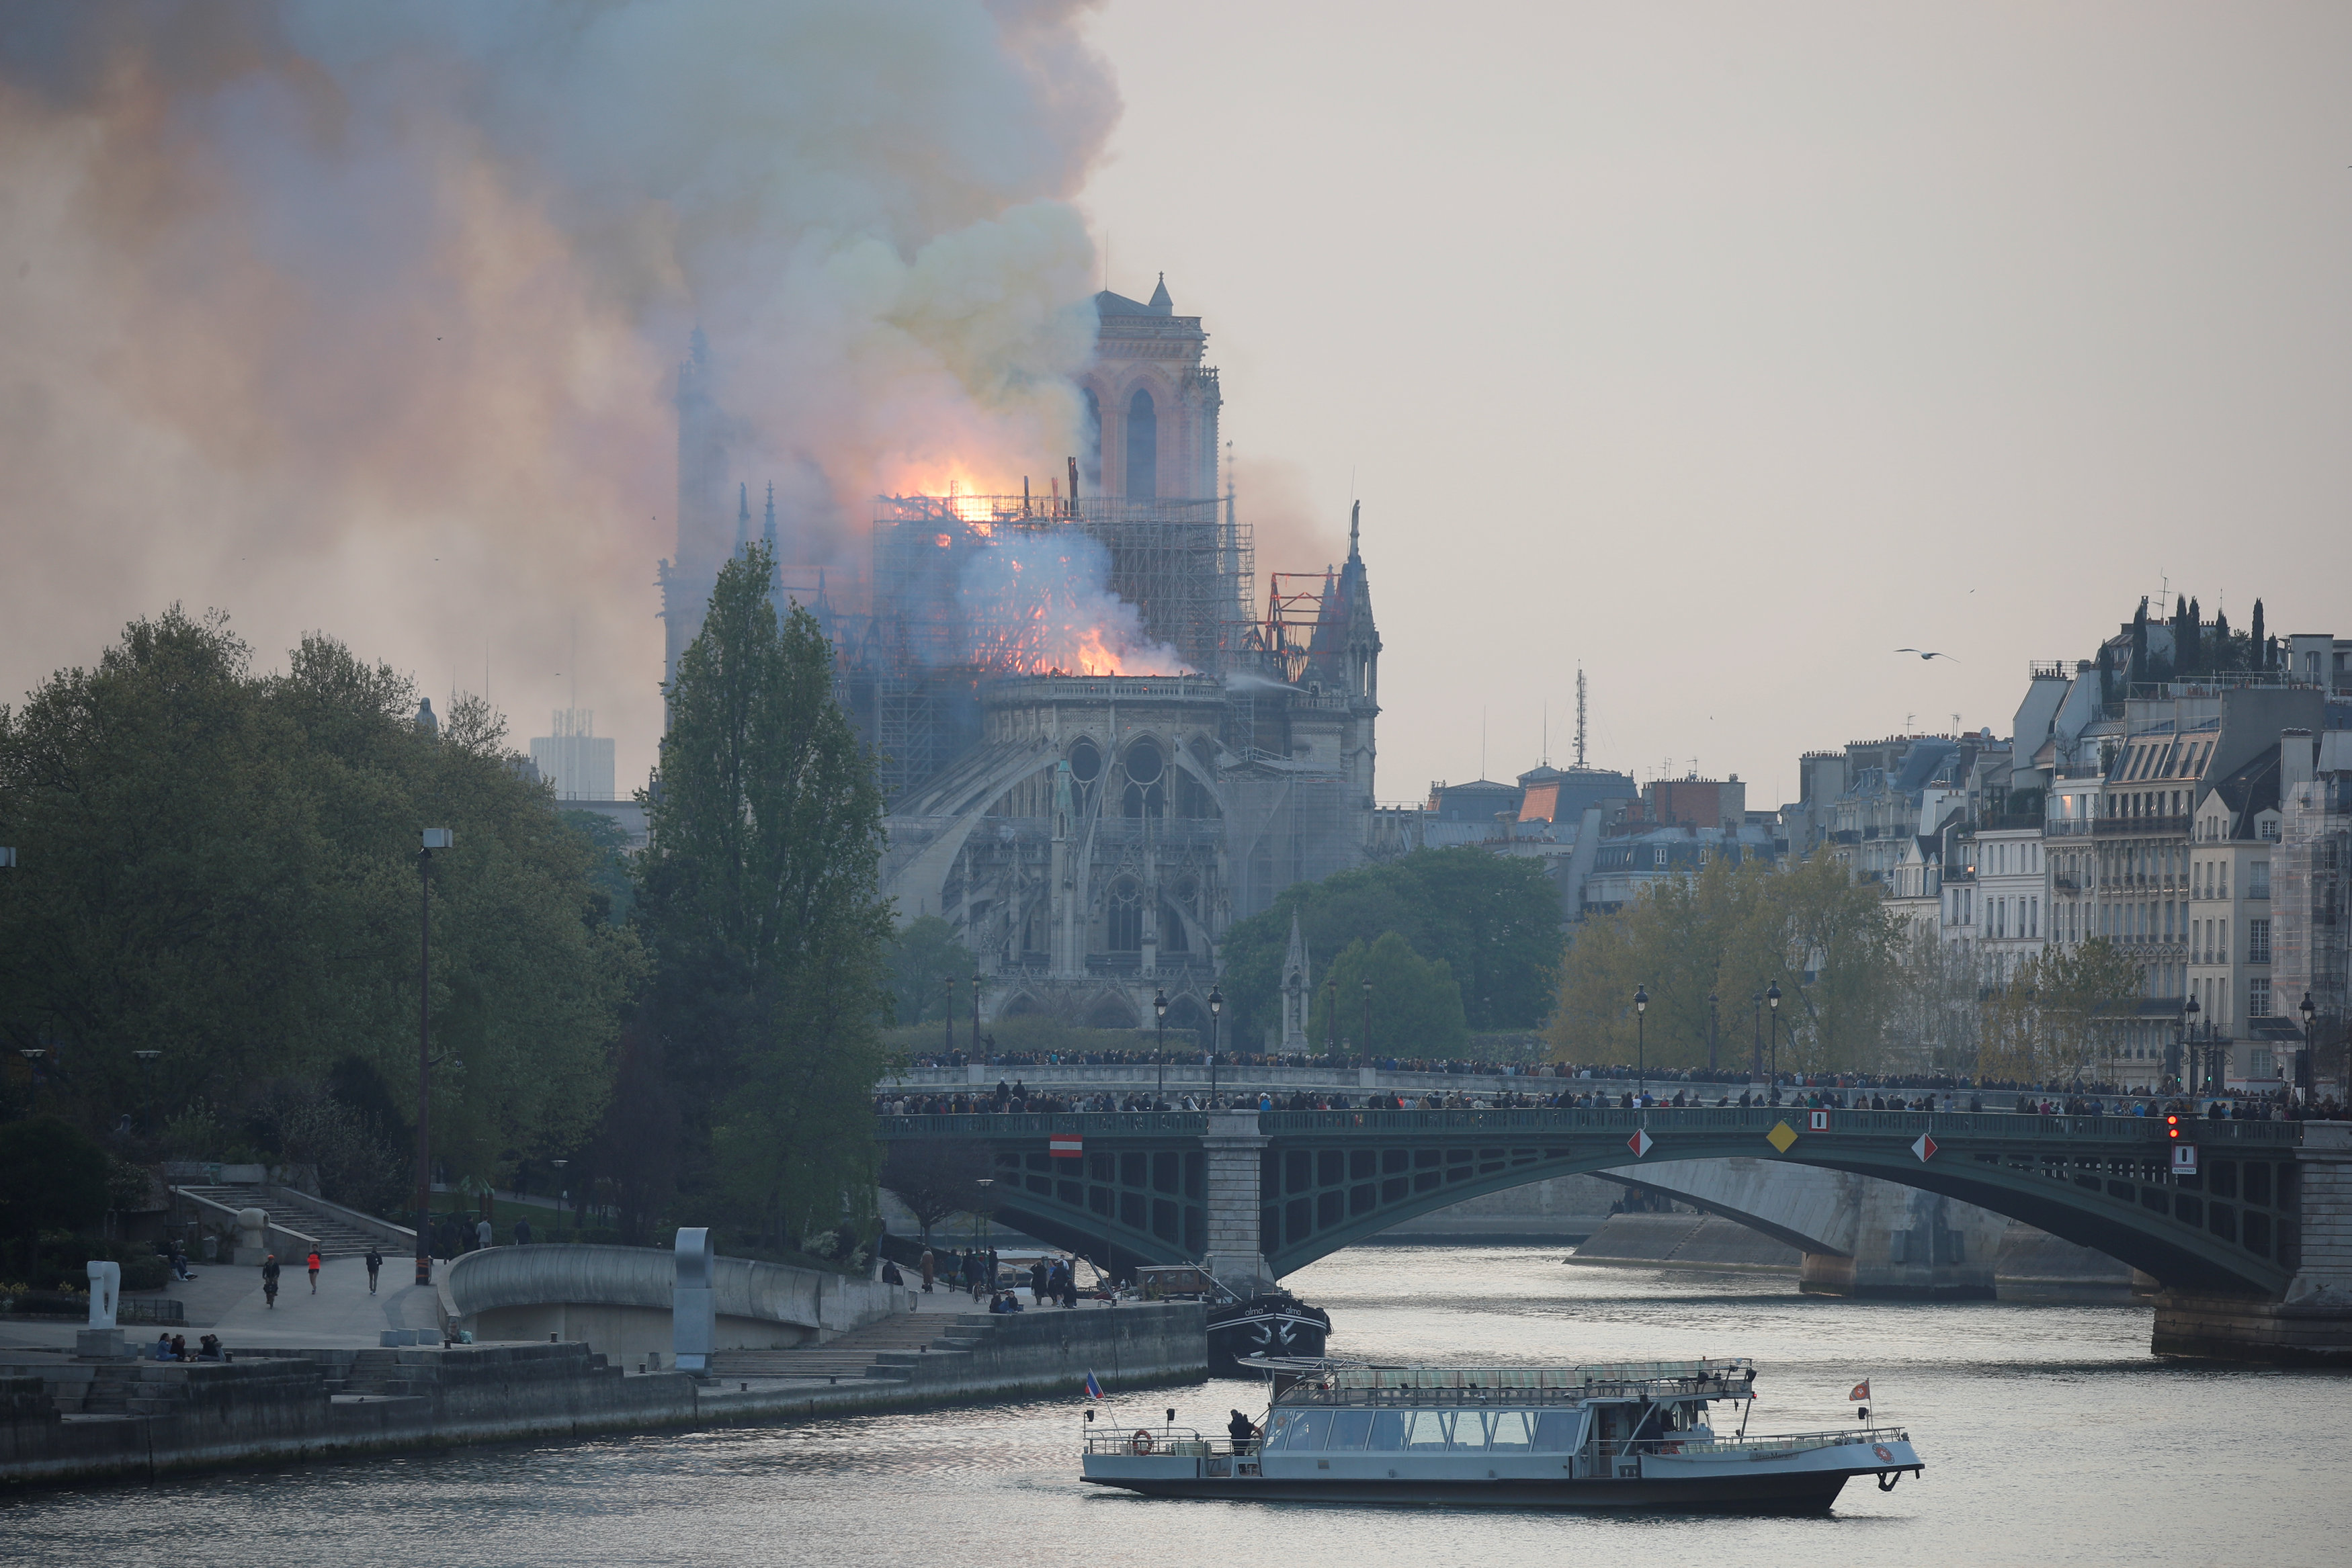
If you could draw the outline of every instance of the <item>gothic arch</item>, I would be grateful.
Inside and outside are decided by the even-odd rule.
[[[1124,495],[1130,499],[1154,499],[1159,494],[1158,479],[1160,452],[1158,402],[1149,386],[1138,385],[1129,396],[1125,412]]]

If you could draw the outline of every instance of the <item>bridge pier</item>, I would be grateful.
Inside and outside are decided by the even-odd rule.
[[[1849,1250],[1842,1253],[1806,1251],[1800,1272],[1800,1291],[1809,1294],[1952,1300],[1994,1298],[1994,1265],[2007,1218],[1940,1195],[1863,1176],[1847,1176],[1856,1211]]]
[[[2157,1293],[2153,1349],[2160,1354],[2294,1364],[2352,1367],[2352,1123],[2305,1123],[2298,1155],[2299,1268],[2278,1301],[2249,1299],[2167,1289]]]
[[[1213,1276],[1240,1295],[1248,1295],[1263,1288],[1273,1277],[1265,1259],[1261,1236],[1261,1179],[1265,1152],[1270,1140],[1261,1130],[1257,1111],[1209,1113],[1202,1146],[1205,1156],[1206,1246],[1202,1260]]]

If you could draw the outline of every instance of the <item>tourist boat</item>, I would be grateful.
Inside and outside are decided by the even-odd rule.
[[[1392,1367],[1269,1357],[1271,1399],[1262,1441],[1207,1436],[1169,1426],[1089,1437],[1082,1460],[1085,1481],[1159,1497],[1576,1508],[1597,1507],[1800,1513],[1828,1511],[1850,1479],[1873,1476],[1883,1491],[1924,1469],[1904,1430],[1866,1426],[1812,1434],[1746,1435],[1756,1368],[1746,1359],[1551,1367],[1465,1368]],[[1738,1412],[1738,1432],[1717,1432],[1709,1416],[1718,1404]]]
[[[1145,1266],[1137,1270],[1138,1290],[1147,1301],[1199,1300],[1206,1304],[1208,1367],[1212,1375],[1259,1375],[1266,1358],[1321,1358],[1331,1325],[1328,1311],[1307,1304],[1279,1286],[1269,1286],[1244,1296],[1225,1288],[1199,1265]]]

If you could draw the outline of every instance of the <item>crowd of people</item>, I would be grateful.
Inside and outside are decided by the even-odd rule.
[[[1031,1092],[1020,1080],[999,1080],[993,1090],[935,1094],[885,1092],[874,1100],[877,1115],[1048,1114],[1247,1110],[1268,1111],[1601,1109],[1718,1107],[1789,1104],[1793,1107],[2086,1115],[2159,1115],[2168,1111],[2222,1120],[2347,1120],[2352,1112],[2332,1096],[2316,1103],[2300,1103],[2280,1091],[2268,1094],[2167,1096],[2128,1093],[2099,1085],[1992,1086],[1970,1084],[1967,1079],[1914,1086],[1856,1075],[1789,1075],[1767,1089],[1744,1084],[1736,1098],[1726,1087],[1711,1097],[1685,1080],[1654,1073],[1650,1082],[1620,1089],[1453,1091],[1432,1089],[1415,1095],[1383,1089],[1355,1096],[1337,1092],[1242,1092],[1214,1095],[1124,1093],[1065,1094]]]
[[[992,1315],[1026,1312],[1020,1299],[1018,1275],[1009,1281],[994,1249],[935,1250],[925,1246],[915,1263],[922,1292],[930,1293],[943,1287],[950,1291],[968,1291],[975,1301],[986,1293]],[[1025,1273],[1032,1304],[1042,1307],[1051,1303],[1074,1310],[1086,1291],[1077,1281],[1075,1258],[1066,1256],[1034,1259]],[[908,1286],[908,1281],[895,1262],[884,1261],[879,1277],[885,1284]]]

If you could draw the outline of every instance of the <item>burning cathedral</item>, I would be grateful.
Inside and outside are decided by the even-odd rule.
[[[761,538],[778,562],[773,596],[809,607],[835,644],[839,696],[874,752],[888,810],[883,885],[903,920],[936,914],[952,924],[985,977],[983,1019],[1047,1011],[1095,1028],[1149,1028],[1163,994],[1170,1025],[1206,1033],[1221,936],[1289,885],[1361,863],[1371,846],[1380,643],[1353,517],[1345,563],[1311,573],[1271,573],[1259,597],[1251,533],[1220,470],[1220,388],[1199,318],[1176,315],[1163,279],[1149,302],[1098,293],[1097,353],[1082,377],[1085,448],[1043,486],[1012,496],[879,497],[856,559],[779,528],[772,484],[755,524],[749,485],[733,478],[701,340],[679,373],[679,555],[661,566],[668,675],[696,630],[722,559],[730,503],[737,550]]]

